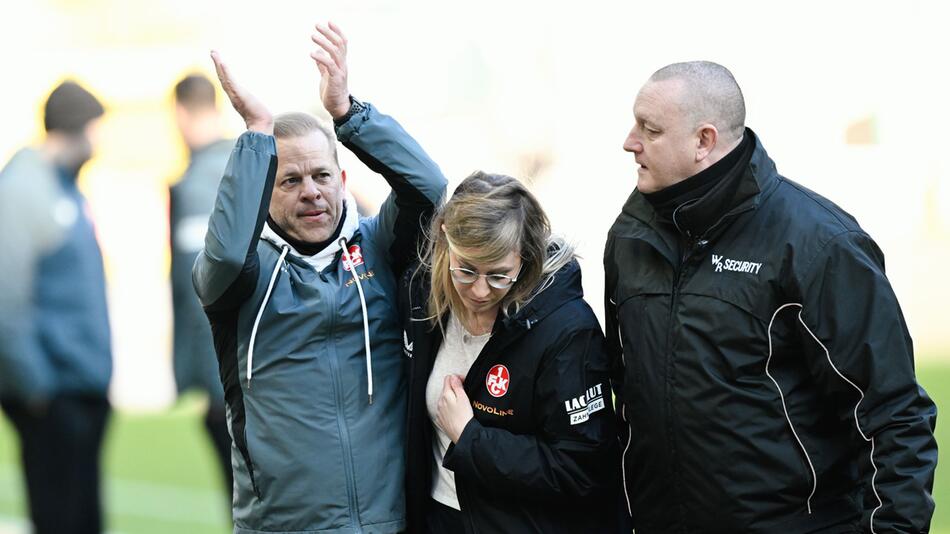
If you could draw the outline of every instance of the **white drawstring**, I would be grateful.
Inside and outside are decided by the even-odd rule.
[[[249,345],[247,360],[247,388],[251,389],[252,369],[254,345],[259,324],[265,307],[268,301],[281,266],[290,247],[284,246],[271,276],[269,284],[258,312],[252,330]]]
[[[346,238],[342,237],[337,241],[341,246],[345,263],[348,266],[357,287],[360,300],[363,319],[367,375],[369,404],[373,404],[373,388],[372,361],[369,331],[368,316],[364,293],[361,284],[360,279],[356,271],[356,267],[348,251]]]

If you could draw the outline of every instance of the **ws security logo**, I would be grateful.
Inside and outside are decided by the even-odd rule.
[[[727,271],[754,274],[758,274],[761,267],[762,263],[746,261],[742,261],[724,258],[723,256],[712,254],[712,264],[717,272]]]

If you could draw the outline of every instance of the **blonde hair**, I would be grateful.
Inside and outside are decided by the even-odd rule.
[[[421,254],[421,269],[427,269],[430,280],[430,294],[427,307],[428,319],[439,326],[448,312],[460,317],[465,308],[452,282],[449,266],[449,246],[466,251],[465,259],[478,263],[497,263],[503,261],[513,250],[521,256],[522,266],[518,279],[501,302],[501,312],[507,316],[516,312],[553,282],[555,273],[575,258],[574,247],[551,233],[550,222],[535,196],[519,181],[509,176],[476,171],[461,182],[450,199],[434,214]]]

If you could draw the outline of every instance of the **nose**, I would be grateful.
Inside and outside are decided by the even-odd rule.
[[[623,144],[623,149],[628,152],[639,154],[643,151],[643,146],[641,142],[637,136],[634,128],[630,131]]]
[[[479,299],[484,299],[488,297],[491,291],[491,287],[489,286],[486,277],[480,276],[472,285],[472,295]]]
[[[314,200],[319,198],[322,194],[315,181],[311,178],[304,179],[304,187],[302,188],[301,195],[302,198],[308,200]]]

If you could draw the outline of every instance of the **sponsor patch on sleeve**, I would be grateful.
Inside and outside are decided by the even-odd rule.
[[[584,394],[578,396],[564,401],[565,408],[570,420],[571,425],[579,424],[588,421],[590,415],[597,412],[605,407],[605,402],[603,398],[602,383],[598,383],[594,387],[588,388]]]

